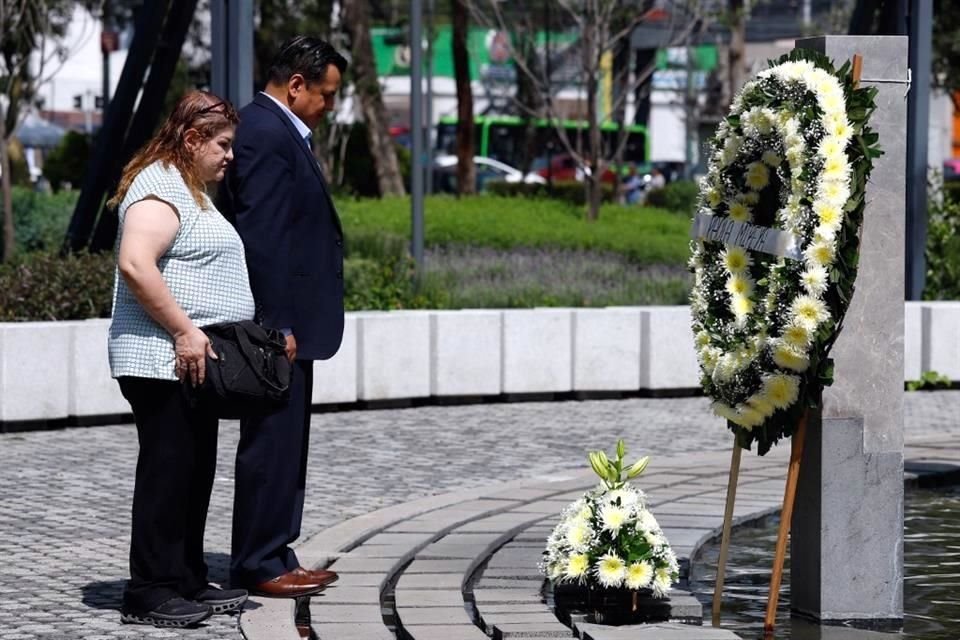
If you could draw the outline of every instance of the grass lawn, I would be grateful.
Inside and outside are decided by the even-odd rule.
[[[526,248],[543,248],[592,251],[619,254],[637,265],[684,265],[688,257],[690,220],[687,216],[659,209],[609,205],[604,205],[596,222],[586,222],[581,208],[558,201],[484,196],[459,199],[446,196],[434,196],[426,199],[424,219],[427,246],[463,245],[501,249]],[[337,203],[349,246],[352,236],[356,241],[385,233],[410,238],[411,215],[409,197],[396,197],[377,200],[341,200]]]

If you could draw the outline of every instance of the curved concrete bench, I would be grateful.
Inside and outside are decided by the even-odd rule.
[[[303,563],[313,566],[332,566],[341,576],[338,582],[310,601],[312,626],[320,640],[393,640],[398,625],[414,640],[482,640],[486,638],[571,637],[571,629],[559,623],[543,603],[536,566],[543,543],[563,507],[596,483],[592,471],[582,471],[561,477],[535,478],[430,497],[360,516],[323,531],[297,549]],[[640,483],[684,568],[699,545],[715,536],[722,522],[729,453],[713,452],[656,459]],[[763,458],[745,457],[741,474],[735,518],[739,521],[763,516],[778,509],[782,496],[787,450],[782,448]],[[247,640],[296,640],[293,602],[254,598],[240,620]],[[483,566],[478,585],[473,587],[474,574]]]

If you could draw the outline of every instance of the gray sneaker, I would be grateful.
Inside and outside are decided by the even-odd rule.
[[[210,606],[215,614],[231,613],[240,609],[248,598],[248,591],[241,589],[220,589],[209,584],[208,587],[197,593],[192,599],[198,603]]]
[[[135,624],[152,625],[158,627],[174,627],[181,628],[193,626],[210,617],[215,612],[211,606],[188,600],[181,597],[174,597],[150,611],[141,611],[126,607],[121,609],[121,621],[126,624]]]

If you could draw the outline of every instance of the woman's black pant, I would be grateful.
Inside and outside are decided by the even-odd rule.
[[[130,558],[130,579],[125,589],[123,601],[125,607],[149,611],[175,596],[191,597],[207,586],[207,568],[203,555],[203,541],[207,513],[216,467],[218,419],[190,408],[178,382],[144,378],[120,377],[119,382],[122,393],[131,405],[136,423],[140,448],[137,466],[133,504]]]

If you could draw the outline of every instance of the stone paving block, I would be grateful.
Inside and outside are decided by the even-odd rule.
[[[482,611],[484,606],[491,604],[539,603],[543,603],[543,597],[538,590],[530,589],[526,590],[522,589],[474,589],[474,596],[478,609]]]
[[[581,640],[739,640],[739,636],[729,630],[710,627],[672,623],[662,623],[639,625],[626,625],[617,627],[584,623],[579,623],[577,628],[581,635]]]
[[[68,407],[68,414],[72,416],[90,416],[131,413],[130,405],[122,395],[116,381],[111,376],[107,352],[108,329],[111,321],[107,319],[92,319],[80,322],[70,323],[73,329],[71,348],[69,379],[71,383]]]
[[[456,529],[457,533],[480,532],[506,532],[538,520],[537,514],[507,512],[472,521],[461,526]]]
[[[430,314],[425,312],[410,311],[406,312],[383,314],[357,314],[358,350],[358,399],[365,400],[405,399],[430,396]]]
[[[415,547],[408,544],[394,544],[372,545],[364,544],[355,548],[348,552],[339,554],[335,557],[340,559],[379,558],[386,558],[399,559],[411,556],[414,552]]]
[[[312,627],[320,640],[395,640],[395,636],[387,628],[383,623],[358,623],[314,623]]]
[[[398,610],[398,615],[404,628],[414,625],[474,625],[462,602],[459,606],[435,607],[403,607]]]
[[[538,624],[542,623],[548,625],[558,624],[558,620],[551,610],[544,605],[542,611],[522,613],[510,612],[491,612],[486,610],[480,611],[481,618],[486,627],[491,628],[496,625],[511,624]]]
[[[381,532],[369,538],[362,543],[364,547],[380,545],[407,545],[411,547],[423,545],[427,544],[433,540],[435,536],[427,533],[411,533],[389,532]]]
[[[324,605],[345,604],[359,604],[363,605],[374,604],[379,608],[380,598],[380,589],[377,587],[356,587],[340,586],[336,583],[327,588],[319,594],[313,597],[313,601],[318,604]]]
[[[450,312],[434,311],[430,317],[431,396],[445,396],[499,395],[501,391],[502,323],[502,313],[498,311],[471,310]]]
[[[504,491],[499,491],[485,495],[486,498],[517,500],[535,500],[551,496],[556,492],[550,488],[544,487],[520,489],[512,489]]]
[[[417,552],[416,557],[420,559],[468,559],[481,558],[489,548],[489,545],[464,544],[449,544],[441,542],[432,544]]]
[[[403,572],[400,577],[397,584],[397,588],[414,589],[441,589],[445,590],[456,589],[460,589],[462,585],[464,577],[462,573],[455,573],[433,574],[429,573],[413,574],[407,572]]]
[[[405,625],[403,629],[415,640],[490,640],[478,627],[471,625]]]
[[[538,638],[556,636],[564,633],[568,633],[572,636],[572,631],[555,619],[551,622],[526,623],[504,624],[496,624],[493,628],[493,640],[505,640],[511,638]]]
[[[451,573],[462,575],[471,567],[472,561],[467,559],[445,559],[441,560],[427,559],[416,559],[404,569],[404,574],[412,574]]]
[[[386,574],[372,573],[340,573],[339,578],[336,582],[337,586],[350,587],[373,587],[382,588],[383,583],[387,578]]]
[[[535,603],[528,602],[510,603],[502,603],[484,604],[482,610],[478,609],[481,616],[488,615],[494,615],[506,613],[527,614],[538,614],[551,611],[543,601]]]
[[[572,311],[560,309],[522,309],[503,311],[502,367],[501,380],[503,393],[567,392],[572,390]]]
[[[534,502],[509,510],[508,513],[521,513],[536,514],[551,515],[556,514],[558,517],[561,511],[568,503],[540,502]]]
[[[464,601],[463,596],[459,588],[449,589],[417,589],[401,587],[399,584],[394,593],[398,608],[423,607],[445,607],[463,605]]]
[[[627,309],[578,309],[573,312],[573,389],[579,391],[601,391],[636,390],[640,388],[641,336],[641,316],[639,308]]]
[[[388,574],[392,572],[400,565],[397,559],[381,558],[343,557],[336,560],[332,567],[337,573],[375,573]]]
[[[529,579],[522,578],[518,579],[491,577],[485,575],[480,578],[479,587],[487,589],[499,589],[503,588],[516,589],[538,590],[543,586],[543,579]]]
[[[678,590],[674,590],[669,594],[670,617],[675,620],[692,621],[702,622],[703,614],[703,609],[701,604],[697,598],[688,592]]]
[[[71,384],[70,376],[71,344],[75,322],[23,322],[19,323],[0,323],[0,384],[2,399],[0,403],[0,421],[37,420],[51,420],[67,418]]]
[[[517,567],[493,567],[487,566],[484,570],[483,577],[492,578],[529,579],[543,578],[535,565]]]
[[[313,370],[313,388],[312,400],[315,405],[356,402],[358,398],[358,384],[357,319],[355,313],[346,313],[345,317],[344,328],[341,344],[336,354],[327,360],[315,360]]]
[[[383,613],[380,606],[370,606],[350,604],[335,605],[331,604],[323,604],[315,599],[311,599],[311,620],[313,624],[342,623],[378,623],[383,624]]]

